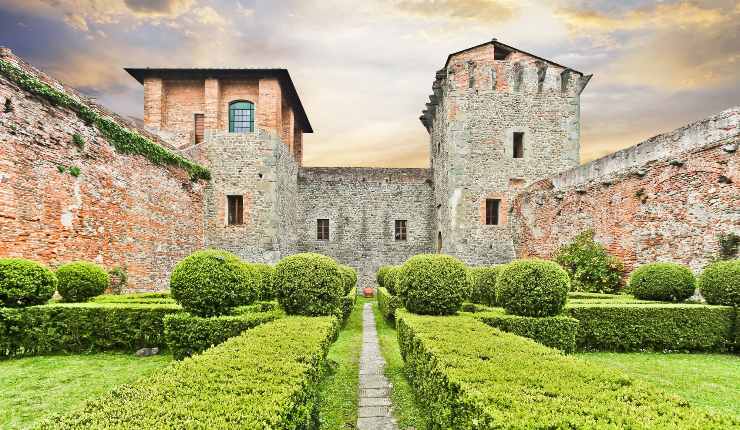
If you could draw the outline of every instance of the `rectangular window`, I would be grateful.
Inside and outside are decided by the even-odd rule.
[[[486,225],[499,225],[499,217],[500,199],[486,199]]]
[[[239,225],[243,224],[243,196],[239,195],[227,195],[228,211],[228,225]]]
[[[328,241],[329,239],[329,219],[317,219],[317,240],[321,240]]]
[[[195,143],[197,144],[202,142],[204,137],[204,114],[195,114],[195,128],[194,132],[195,138]]]
[[[513,132],[513,158],[524,158],[524,145],[523,140],[524,132]]]
[[[395,240],[398,241],[406,241],[407,239],[407,221],[405,220],[396,220],[395,223]]]

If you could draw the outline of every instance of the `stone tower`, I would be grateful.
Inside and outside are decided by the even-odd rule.
[[[430,151],[434,182],[435,245],[438,251],[457,256],[469,264],[481,265],[508,262],[515,257],[508,220],[510,202],[522,188],[533,182],[578,165],[580,132],[580,95],[591,76],[582,73],[494,40],[450,55],[444,67],[436,73],[432,94],[420,119],[430,134]]]

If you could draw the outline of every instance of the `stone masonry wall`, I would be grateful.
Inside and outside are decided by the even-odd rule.
[[[740,233],[740,155],[738,151],[739,138],[740,108],[734,107],[706,119],[650,139],[640,144],[531,185],[514,200],[512,229],[518,256],[549,257],[560,245],[568,242],[585,229],[594,229],[597,240],[605,245],[610,252],[622,258],[628,271],[642,264],[657,261],[672,261],[686,264],[698,272],[718,251],[718,233]]]
[[[434,175],[435,197],[434,203],[437,232],[442,238],[442,252],[457,256],[469,264],[479,265],[509,262],[515,255],[507,218],[508,208],[513,197],[526,185],[577,165],[579,159],[580,93],[588,79],[578,74],[518,52],[511,53],[504,59],[496,60],[494,45],[485,45],[452,56],[445,69],[438,72],[423,121],[431,134],[431,153]],[[500,199],[499,225],[485,225],[485,202],[487,198]],[[513,158],[513,132],[524,132],[524,158]]]
[[[129,288],[137,290],[159,290],[167,288],[170,271],[175,263],[203,245],[203,183],[191,183],[185,170],[154,165],[142,156],[132,156],[116,153],[94,127],[87,126],[70,110],[53,106],[46,100],[27,93],[0,74],[0,106],[10,99],[11,111],[0,110],[0,257],[21,257],[40,261],[54,268],[63,263],[75,260],[92,260],[109,269],[115,266],[125,267],[129,276]],[[16,63],[61,91],[66,88],[24,63],[7,50],[2,50],[2,59]],[[85,140],[83,148],[74,144],[72,138],[76,132]],[[69,171],[69,167],[78,167],[81,173],[75,178]]]
[[[433,252],[433,229],[431,172],[427,169],[343,168],[302,168],[299,172],[298,184],[299,200],[298,252],[317,252],[330,256],[358,270],[358,288],[374,285],[376,271],[381,265],[400,264],[413,255]],[[317,241],[317,221],[321,218],[330,219],[330,237],[328,241]],[[407,220],[408,237],[406,241],[395,241],[395,220]]]

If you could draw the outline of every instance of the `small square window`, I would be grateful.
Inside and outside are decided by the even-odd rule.
[[[395,240],[398,241],[406,241],[407,239],[407,221],[405,220],[396,220],[395,223]]]
[[[243,224],[243,195],[227,195],[228,217],[228,221],[227,219],[229,225],[239,225]]]
[[[329,239],[329,219],[317,219],[317,240],[321,240],[328,241]]]
[[[499,225],[499,217],[500,199],[486,199],[486,220],[485,218],[486,225]]]
[[[524,132],[513,132],[513,158],[524,158],[524,144],[523,140]]]

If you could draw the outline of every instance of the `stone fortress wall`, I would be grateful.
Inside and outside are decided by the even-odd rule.
[[[515,198],[512,210],[512,233],[518,256],[549,257],[560,245],[570,241],[583,230],[594,229],[596,239],[624,261],[628,272],[640,264],[657,261],[671,261],[686,264],[698,273],[718,252],[718,234],[740,233],[740,136],[740,107],[733,108],[665,134],[658,135],[639,144],[532,184]]]
[[[20,257],[33,259],[54,267],[66,262],[83,259],[99,263],[110,269],[116,266],[126,268],[130,286],[140,290],[159,290],[167,288],[171,270],[177,262],[193,251],[203,247],[203,216],[204,182],[191,182],[184,169],[156,165],[142,156],[117,154],[95,128],[87,125],[69,109],[53,105],[46,99],[28,93],[0,73],[0,257]],[[80,100],[86,99],[17,58],[8,49],[0,48],[0,59],[15,64],[28,73]],[[87,100],[88,105],[133,130],[137,127]],[[79,147],[72,141],[75,133],[84,138],[84,146]],[[77,167],[81,171],[75,178],[68,167]],[[153,135],[139,129],[139,133],[156,140]]]

